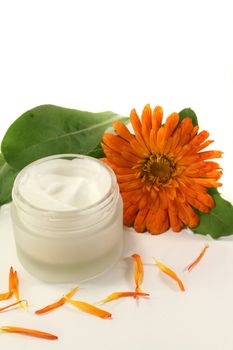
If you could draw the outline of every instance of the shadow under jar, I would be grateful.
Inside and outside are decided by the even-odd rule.
[[[47,157],[34,162],[24,168],[17,176],[13,188],[12,196],[13,200],[11,210],[12,221],[18,258],[26,270],[37,278],[49,282],[57,282],[62,283],[76,281],[80,282],[94,277],[111,268],[120,258],[123,245],[123,232],[122,203],[115,175],[111,169],[102,162],[94,158],[86,156],[69,154],[70,155],[59,155]]]

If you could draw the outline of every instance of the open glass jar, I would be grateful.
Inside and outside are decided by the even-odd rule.
[[[11,211],[17,254],[22,264],[28,272],[42,280],[50,282],[62,282],[83,281],[94,277],[108,269],[117,262],[121,255],[123,242],[123,232],[122,203],[115,175],[111,169],[102,162],[94,158],[80,155],[67,154],[47,157],[34,162],[24,168],[17,176],[14,185],[12,195],[13,200]]]

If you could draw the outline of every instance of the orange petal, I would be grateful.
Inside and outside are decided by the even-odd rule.
[[[81,301],[76,300],[72,300],[66,297],[65,296],[65,300],[85,312],[90,313],[97,316],[101,318],[109,318],[112,316],[111,313],[110,313],[106,311],[96,307],[88,303]]]
[[[131,256],[135,261],[134,277],[135,283],[135,292],[140,292],[141,290],[141,285],[143,277],[143,267],[141,258],[139,254],[134,254]]]
[[[173,187],[167,187],[166,190],[166,194],[168,199],[173,200],[177,197],[177,189]]]
[[[209,133],[205,130],[202,131],[194,137],[193,138],[190,142],[190,144],[194,146],[195,145],[199,145],[203,143],[209,136]]]
[[[168,230],[169,226],[169,223],[167,210],[166,210],[159,208],[155,211],[154,207],[152,210],[151,208],[147,216],[146,221],[147,228],[149,233],[157,235],[163,233]]]
[[[141,199],[143,195],[142,191],[140,190],[142,189],[140,189],[136,190],[127,192],[121,192],[121,195],[124,202],[125,200],[131,202],[133,204],[138,204],[138,203]]]
[[[133,128],[135,132],[135,136],[138,142],[144,150],[148,152],[148,149],[142,135],[142,125],[140,120],[135,109],[133,109],[130,114],[130,120]]]
[[[212,170],[214,171],[206,172],[205,176],[209,178],[215,178],[217,180],[221,177],[223,173],[221,172],[223,171],[217,170]]]
[[[195,183],[199,184],[205,187],[221,187],[222,185],[221,183],[217,182],[216,183],[216,179],[206,178],[207,179],[203,178],[195,178]]]
[[[180,141],[181,134],[181,130],[180,127],[177,127],[177,128],[174,132],[172,136],[172,143],[170,149],[171,151],[175,151]]]
[[[193,228],[197,226],[200,220],[199,215],[197,215],[191,206],[187,203],[181,203],[180,201],[180,208],[183,208],[184,212],[185,210],[185,214],[187,217],[187,221],[184,223],[186,224],[191,228]]]
[[[113,127],[114,127],[116,133],[121,137],[129,142],[135,137],[130,133],[128,129],[125,125],[124,123],[117,121],[113,123]]]
[[[13,294],[13,285],[14,281],[13,283],[14,277],[14,270],[12,266],[10,267],[9,276],[9,291],[12,291]]]
[[[199,191],[196,190],[198,189],[193,189],[192,187],[185,184],[185,183],[181,183],[179,189],[175,190],[177,191],[177,198],[179,198],[179,201],[184,202],[186,202],[187,198],[187,196],[192,197],[197,199],[198,198],[199,200],[199,194],[202,195],[203,193]]]
[[[163,110],[161,106],[156,106],[153,111],[152,120],[152,129],[154,130],[155,134],[156,134],[160,127],[161,127],[163,115]]]
[[[138,206],[133,204],[125,210],[123,214],[123,217],[124,225],[129,226],[133,225],[133,224],[138,212]]]
[[[118,168],[116,164],[115,166],[114,162],[113,164],[109,158],[99,158],[99,160],[103,162],[112,168],[113,171],[116,172]]]
[[[141,200],[140,198],[139,206],[138,206],[140,210],[146,207],[147,205],[148,207],[148,200],[149,200],[146,192],[143,196],[142,194]]]
[[[130,121],[133,127],[135,134],[137,134],[135,133],[141,134],[141,131],[142,127],[140,119],[135,109],[133,109],[132,111],[131,109],[130,116]]]
[[[43,338],[51,340],[55,340],[59,338],[58,337],[54,335],[49,333],[36,330],[32,329],[18,327],[12,326],[1,326],[0,329],[0,331],[2,331],[14,333],[19,333],[28,335],[36,337]]]
[[[113,150],[118,153],[120,153],[122,149],[127,148],[129,145],[130,144],[121,138],[115,135],[109,133],[105,133],[103,136],[103,140],[105,144]]]
[[[156,152],[158,151],[157,142],[157,132],[156,132],[152,129],[151,128],[150,137],[150,146],[151,152]]]
[[[192,146],[189,144],[185,144],[185,145],[181,147],[179,151],[178,150],[175,157],[176,161],[178,161],[184,157],[186,155],[192,151]]]
[[[25,300],[20,300],[16,302],[8,305],[4,307],[0,308],[0,312],[1,312],[18,304],[24,304],[25,302],[25,307],[29,306],[28,305],[27,301]]]
[[[208,140],[206,141],[200,145],[196,147],[195,146],[195,151],[198,152],[207,147],[215,141],[213,140]]]
[[[193,207],[196,208],[201,211],[207,213],[209,213],[210,209],[208,206],[199,201],[199,200],[192,197],[188,195],[186,195],[186,199],[189,204]]]
[[[177,282],[181,291],[185,291],[185,289],[182,282],[178,276],[177,276],[175,272],[168,267],[163,264],[154,258],[156,264],[160,270],[169,276]]]
[[[145,143],[148,149],[150,149],[150,133],[152,125],[152,112],[149,104],[145,106],[142,113],[142,119],[141,117],[142,123],[142,135]]]
[[[167,118],[164,126],[165,134],[164,136],[166,141],[172,135],[178,124],[179,120],[179,114],[174,112],[168,117]]]
[[[19,284],[17,271],[14,271],[12,282],[13,291],[15,295],[17,302],[19,299]]]
[[[124,159],[120,154],[118,155],[115,154],[110,156],[111,162],[114,165],[118,167],[127,168],[132,168],[135,164],[134,162],[130,162],[130,161]],[[113,169],[114,171],[114,168]]]
[[[9,283],[8,292],[4,293],[1,293],[0,296],[0,300],[5,300],[11,297],[13,293],[13,284],[14,272],[13,267],[10,267],[9,276]]]
[[[199,154],[189,155],[188,153],[187,155],[183,155],[185,156],[179,161],[179,165],[183,166],[187,167],[185,166],[190,166],[190,164],[194,164],[200,161],[200,157]]]
[[[12,286],[13,292],[17,301],[19,301],[20,300],[19,295],[19,283],[17,271],[14,271],[13,275],[12,276]],[[24,304],[20,304],[21,308],[25,310],[27,308],[27,304],[23,303]]]
[[[132,203],[128,201],[124,201],[123,204],[123,208],[124,212],[130,207],[132,206]]]
[[[154,208],[156,204],[159,200],[159,198],[158,193],[153,187],[150,192],[150,195],[153,205]]]
[[[190,264],[185,268],[189,271],[190,271],[198,264],[205,254],[207,249],[209,248],[209,244],[206,244],[205,246],[197,258]]]
[[[142,181],[140,179],[136,179],[133,181],[126,182],[119,184],[119,186],[121,191],[126,192],[142,188]]]
[[[192,119],[188,117],[185,117],[180,124],[181,131],[181,135],[179,145],[182,146],[189,142],[191,138],[191,136],[193,129]]]
[[[133,175],[134,174],[135,176],[136,172],[134,169],[128,168],[119,168],[121,167],[115,169],[115,173],[118,175],[131,175],[129,174]]]
[[[167,195],[165,191],[161,188],[159,192],[158,193],[160,201],[160,209],[167,209],[168,206],[167,201]]]
[[[9,292],[9,291],[5,293],[1,293],[0,296],[0,300],[4,300],[8,299],[12,296],[12,292]]]
[[[120,175],[116,175],[117,177],[118,183],[121,183],[128,182],[132,181],[136,179],[135,174],[130,173],[132,174]]]
[[[143,158],[149,155],[149,152],[147,148],[139,143],[139,141],[135,138],[131,140],[130,145],[132,149],[137,156],[141,158]]]
[[[197,125],[195,126],[194,126],[192,131],[191,134],[191,139],[196,135],[199,129],[199,126]]]
[[[148,213],[149,209],[149,208],[146,207],[140,210],[139,211],[135,219],[134,224],[134,228],[136,232],[142,232],[146,231],[146,217]]]
[[[188,224],[189,222],[189,218],[184,208],[183,202],[182,202],[179,200],[175,200],[177,207],[178,215],[180,219],[184,224]]]
[[[56,302],[45,307],[41,309],[35,311],[35,314],[41,314],[46,313],[55,309],[63,305],[66,301],[65,297],[70,298],[74,295],[79,288],[78,286],[77,286],[69,292],[63,297]]]
[[[179,185],[183,192],[189,194],[194,192],[192,191],[199,193],[206,193],[206,188],[203,186],[199,184],[195,183],[195,179],[192,179],[188,177],[186,177],[182,179],[179,179]],[[196,198],[197,196],[198,195],[194,196]],[[191,188],[191,192],[190,190]]]
[[[213,198],[208,193],[204,193],[198,192],[197,195],[197,199],[201,202],[208,206],[208,207],[213,208],[215,206],[215,202]]]
[[[167,140],[167,141],[164,146],[164,154],[166,154],[170,153],[171,148],[172,146],[173,138],[170,136]]]
[[[134,298],[139,296],[143,296],[145,297],[150,295],[148,293],[140,292],[114,292],[104,299],[99,302],[101,303],[105,303],[125,297],[134,297]]]
[[[157,146],[158,152],[163,152],[163,150],[165,143],[165,132],[164,127],[161,126],[157,133]]]
[[[168,202],[168,211],[169,219],[171,227],[174,232],[178,232],[182,229],[184,225],[182,221],[180,219],[178,215],[178,213],[175,202],[170,200]]]
[[[141,161],[141,158],[140,158],[134,154],[130,153],[132,152],[124,151],[124,150],[120,152],[122,157],[126,160],[133,163],[138,163],[136,162]]]
[[[193,164],[192,164],[184,169],[183,174],[188,176],[191,177],[215,177],[209,175],[212,171],[216,171],[220,169],[221,169],[219,164],[215,162],[209,161],[210,162],[201,161]],[[221,172],[216,172],[215,175],[218,179],[220,174],[221,176]]]
[[[208,159],[221,158],[223,154],[223,152],[215,150],[211,150],[213,151],[206,151],[198,153],[198,154],[200,158],[200,159],[204,160]]]

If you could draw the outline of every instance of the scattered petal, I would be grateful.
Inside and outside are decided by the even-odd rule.
[[[140,292],[141,290],[141,285],[143,277],[143,267],[141,258],[139,254],[133,254],[132,257],[134,259],[135,263],[134,278],[136,287],[135,288],[135,292]]]
[[[85,312],[98,316],[98,317],[106,319],[106,318],[110,318],[112,317],[111,313],[108,312],[88,303],[82,301],[69,299],[65,295],[65,300]]]
[[[19,283],[17,271],[15,271],[13,272],[12,281],[12,286],[13,292],[17,301],[20,301],[19,294]],[[24,304],[20,303],[21,308],[25,310],[27,309],[27,304],[23,303]]]
[[[71,298],[79,288],[78,286],[77,286],[68,293],[63,297],[56,302],[48,305],[45,307],[41,309],[35,311],[35,313],[39,315],[40,314],[46,313],[55,309],[63,305],[66,301],[65,297],[66,298]]]
[[[12,265],[10,268],[9,275],[9,287],[8,292],[4,293],[1,293],[0,296],[0,300],[4,300],[8,299],[12,296],[13,292],[13,277],[14,273]]]
[[[19,301],[19,284],[17,271],[14,271],[12,280],[12,284],[13,292],[17,301]]]
[[[0,329],[0,331],[16,333],[19,333],[28,335],[36,337],[43,338],[51,340],[55,340],[59,338],[58,337],[52,334],[45,332],[31,329],[18,327],[12,326],[1,326]]]
[[[207,243],[199,255],[192,263],[187,266],[185,270],[191,271],[194,267],[198,264],[205,254],[207,249],[209,248],[209,244]]]
[[[168,267],[163,264],[157,260],[153,257],[153,260],[154,258],[156,264],[160,270],[169,276],[177,282],[181,291],[185,291],[185,289],[182,282],[178,276],[177,276],[175,272]]]
[[[28,305],[28,304],[27,300],[20,300],[16,302],[8,305],[4,307],[0,308],[0,312],[1,312],[16,305],[20,304],[23,305],[24,303],[26,308]]]

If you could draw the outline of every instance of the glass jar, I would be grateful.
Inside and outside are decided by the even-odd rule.
[[[65,283],[75,281],[80,282],[96,276],[113,266],[120,258],[123,245],[123,217],[122,203],[116,178],[111,168],[101,161],[91,157],[79,155],[68,154],[47,157],[34,162],[24,168],[17,176],[13,188],[11,214],[18,258],[26,270],[43,281]],[[81,187],[92,199],[90,191],[94,188],[89,189],[89,183],[88,176],[96,176],[95,180],[98,182],[99,198],[92,200],[92,204],[79,208],[66,206],[54,209],[52,201],[48,207],[47,202],[36,204],[37,197],[33,195],[33,190],[38,191],[38,187],[30,191],[22,190],[30,177],[37,185],[54,160],[77,161],[79,165],[75,171],[82,174],[82,179],[86,178],[85,188]],[[36,169],[43,165],[43,174],[38,175]],[[52,185],[48,180],[43,186]],[[63,170],[67,172],[66,165]],[[74,176],[72,181],[76,181]],[[59,201],[62,202],[62,196]]]

